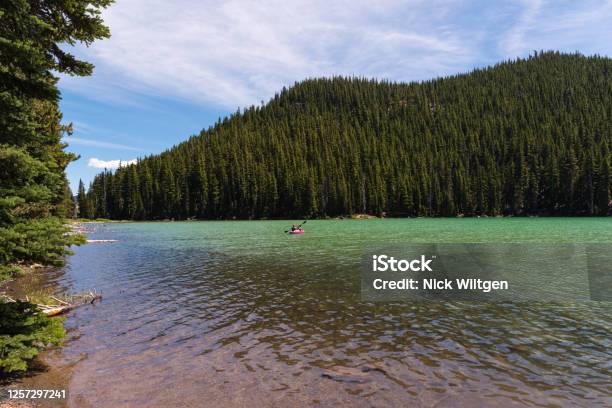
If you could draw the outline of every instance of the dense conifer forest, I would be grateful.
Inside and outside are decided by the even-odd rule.
[[[239,111],[164,153],[139,159],[138,163],[98,174],[86,192],[83,185],[79,190],[80,216],[119,219],[205,219],[338,216],[359,213],[394,216],[517,215],[604,215],[610,213],[610,144],[612,140],[612,59],[546,52],[461,75],[408,84],[355,78],[308,79],[282,91],[264,105]]]

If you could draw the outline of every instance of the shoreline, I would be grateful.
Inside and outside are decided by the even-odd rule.
[[[63,354],[63,348],[67,342],[71,341],[74,336],[68,331],[62,345],[41,348],[38,354],[31,362],[28,370],[22,373],[10,374],[0,378],[0,389],[3,395],[9,389],[68,389],[72,372],[72,365]],[[46,267],[42,266],[31,270],[22,275],[0,283],[0,292],[15,298],[22,298],[27,295],[34,294],[54,293],[58,287],[56,280],[62,272],[62,267]],[[64,407],[68,405],[68,400],[31,400],[19,399],[11,400],[7,399],[0,402],[0,408]]]
[[[72,373],[72,368],[77,361],[70,361],[63,351],[66,343],[73,340],[73,330],[67,330],[65,320],[62,324],[66,331],[66,335],[61,345],[53,345],[41,347],[38,353],[31,361],[26,372],[12,373],[0,378],[0,385],[1,397],[8,389],[66,389],[67,397]],[[59,286],[57,282],[58,276],[63,274],[63,266],[51,266],[34,263],[30,265],[17,265],[22,273],[0,282],[0,294],[16,299],[43,297],[47,298],[57,293]],[[0,400],[0,408],[68,407],[68,398],[62,399],[28,399]],[[69,234],[81,234],[86,238],[88,233],[96,231],[81,224],[114,222],[110,220],[98,221],[86,221],[67,219],[65,225],[70,228]],[[51,319],[69,317],[63,313],[58,316],[50,316]],[[81,245],[89,242],[85,241]]]
[[[234,221],[293,221],[306,219],[309,221],[349,221],[353,220],[357,221],[370,220],[397,220],[401,219],[422,220],[480,219],[509,219],[513,218],[522,219],[530,218],[539,219],[557,219],[561,218],[576,219],[593,219],[610,218],[612,215],[494,215],[467,215],[445,216],[384,216],[376,216],[365,214],[355,214],[348,216],[322,217],[303,217],[285,218],[287,217],[273,218],[266,217],[260,218],[221,218],[217,219],[201,218],[170,219],[112,220],[81,220],[77,221],[73,220],[69,224],[113,224],[149,222],[154,223],[185,222],[211,222]]]

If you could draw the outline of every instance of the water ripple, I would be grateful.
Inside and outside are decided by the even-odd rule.
[[[367,303],[360,300],[357,260],[364,245],[393,236],[396,242],[407,236],[406,229],[429,231],[429,239],[443,242],[458,235],[457,225],[434,221],[426,224],[406,220],[383,224],[344,224],[356,229],[346,237],[338,236],[333,221],[316,229],[312,221],[313,234],[290,238],[282,234],[283,223],[153,223],[110,225],[99,228],[95,238],[119,239],[119,244],[79,247],[59,283],[75,290],[95,287],[106,295],[102,303],[94,308],[80,308],[69,320],[81,336],[66,346],[66,352],[89,357],[76,365],[71,387],[71,398],[98,406],[129,406],[145,402],[148,407],[172,406],[179,400],[186,406],[214,400],[220,406],[317,405],[349,404],[359,406],[385,405],[592,406],[608,403],[612,394],[611,371],[612,353],[610,305],[594,303],[566,304],[477,304],[466,302],[438,303]],[[484,232],[470,221],[460,224],[463,237],[488,241],[494,233],[499,241],[566,236],[568,225],[542,234],[540,224],[509,231],[508,224],[491,226]],[[338,369],[353,370],[358,381],[333,380],[323,375]]]

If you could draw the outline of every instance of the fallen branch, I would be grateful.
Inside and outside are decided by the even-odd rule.
[[[69,303],[61,300],[53,296],[50,296],[51,299],[55,300],[64,305],[69,305]]]
[[[42,313],[50,317],[62,314],[74,308],[76,306],[72,306],[71,305],[67,306],[61,306],[53,307],[42,309]]]
[[[94,290],[87,293],[69,296],[65,296],[66,300],[60,299],[54,296],[48,296],[59,304],[42,304],[34,303],[41,312],[48,316],[54,316],[62,314],[79,306],[86,304],[92,304],[97,300],[101,300],[103,296]],[[6,295],[0,295],[6,302],[16,302],[16,300]],[[26,295],[26,301],[30,302],[29,298]]]

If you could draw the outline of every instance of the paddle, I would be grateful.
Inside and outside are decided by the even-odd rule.
[[[303,223],[299,224],[297,228],[300,229],[302,225],[304,225],[307,221],[308,220],[304,220]],[[284,233],[288,233],[289,231],[290,230],[286,230],[285,232],[284,230]]]

